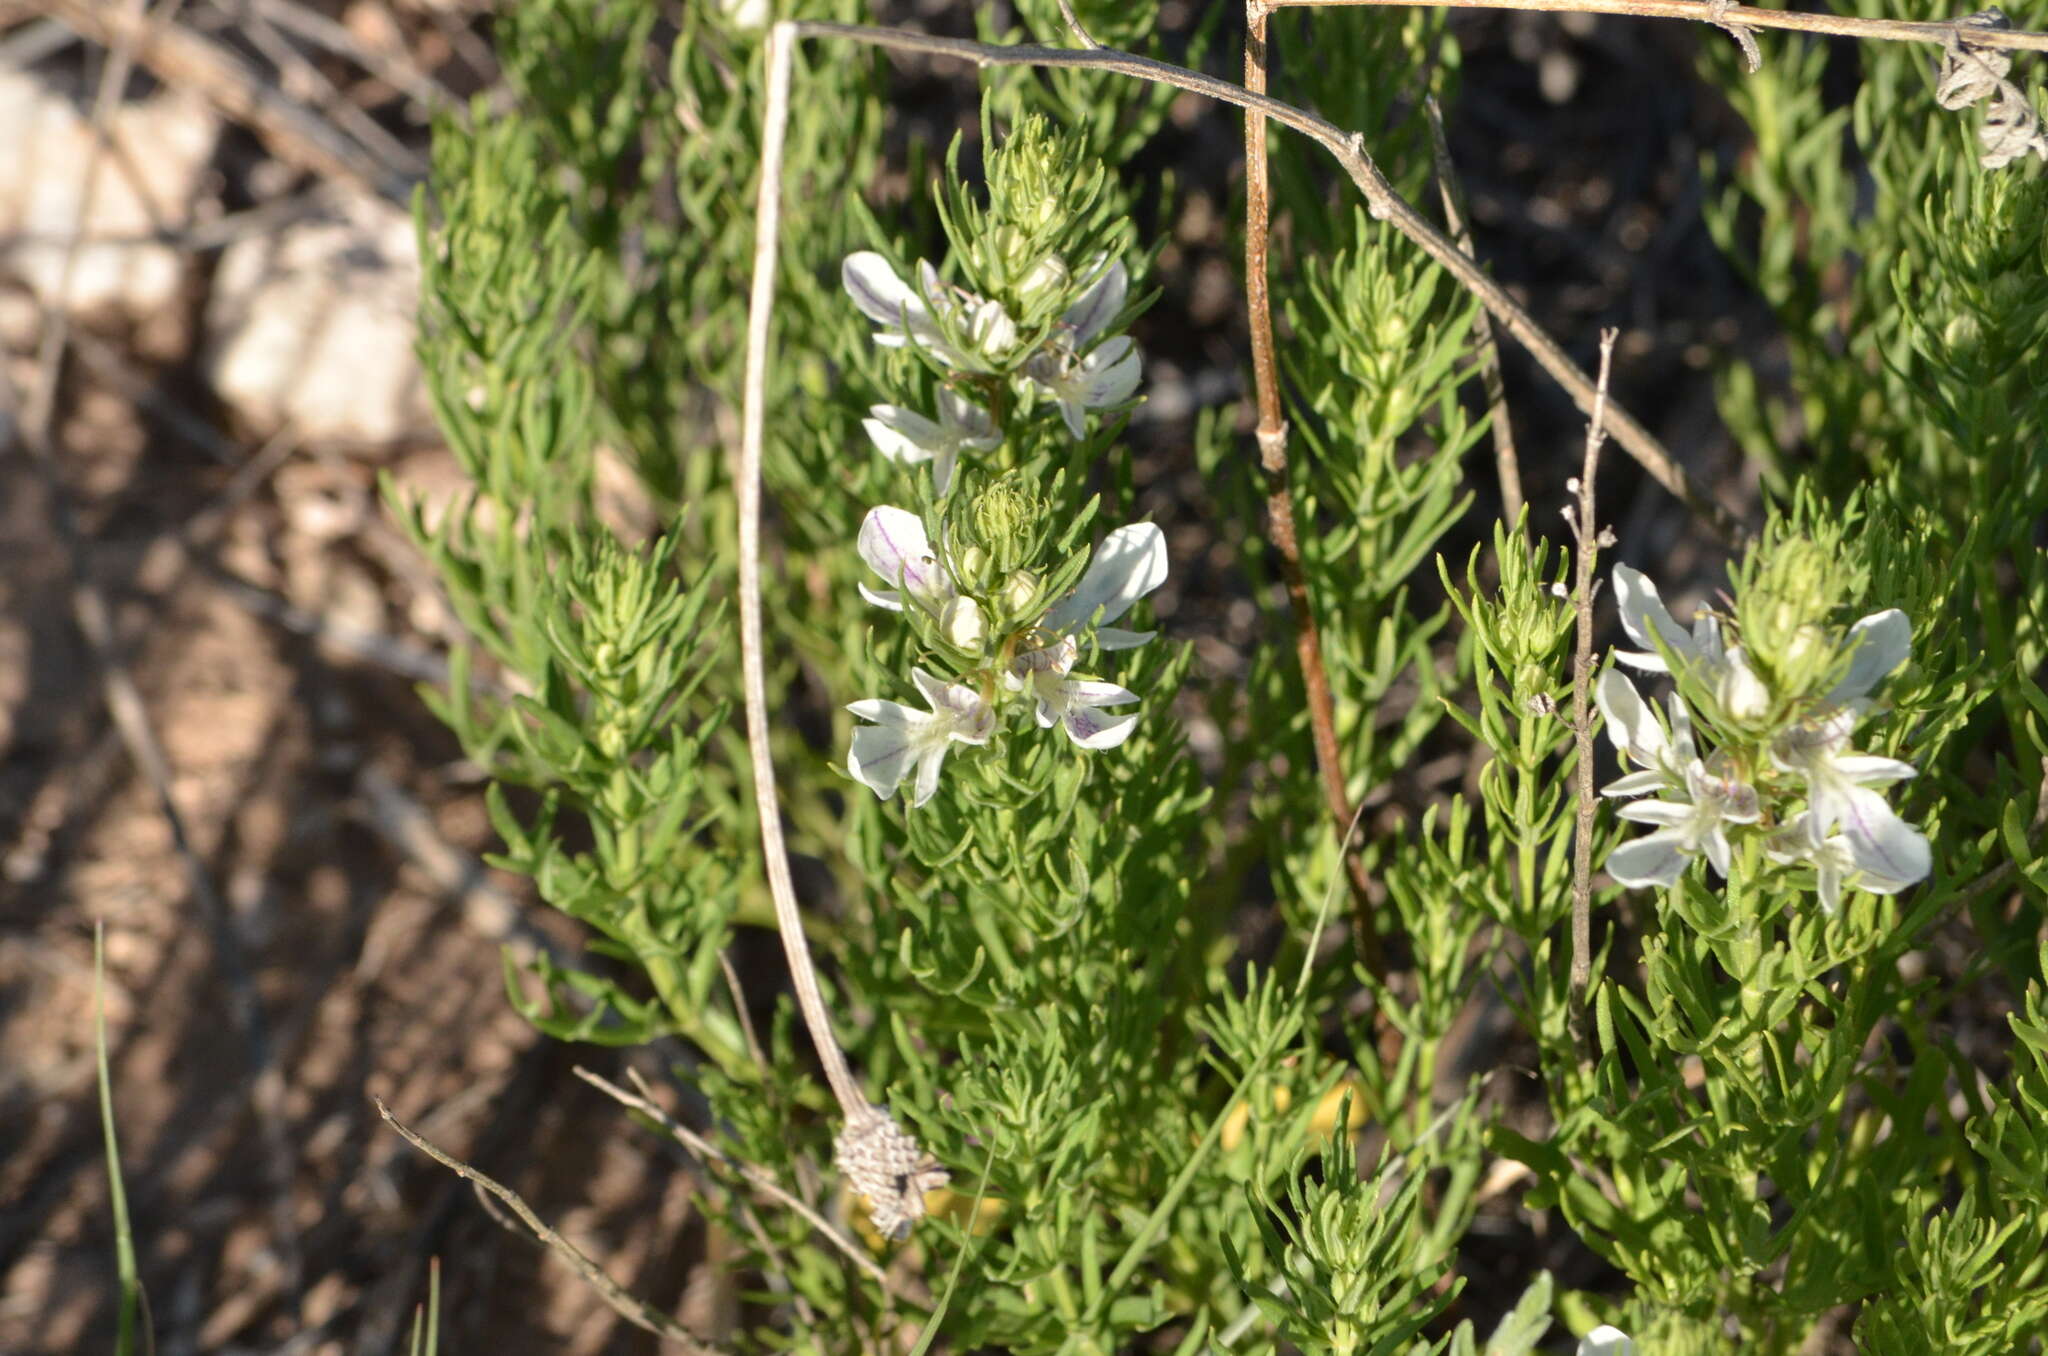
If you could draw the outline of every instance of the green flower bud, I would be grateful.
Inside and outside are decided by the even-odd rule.
[[[1034,571],[1020,569],[1014,571],[1006,578],[996,596],[996,600],[1009,616],[1020,618],[1028,614],[1036,601],[1042,581]]]

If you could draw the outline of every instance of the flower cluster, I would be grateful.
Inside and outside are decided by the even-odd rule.
[[[1114,652],[1143,645],[1155,635],[1111,626],[1166,579],[1164,535],[1151,523],[1130,524],[1106,535],[1072,591],[1047,603],[1041,577],[1029,568],[990,572],[984,548],[966,546],[958,574],[934,547],[923,521],[908,510],[884,505],[867,514],[856,543],[863,561],[888,588],[859,587],[867,602],[895,612],[915,612],[934,632],[938,647],[960,662],[964,671],[952,682],[917,667],[911,675],[929,711],[875,698],[852,703],[847,709],[870,724],[855,729],[846,765],[852,776],[886,799],[913,773],[912,805],[923,805],[935,791],[940,769],[952,744],[986,745],[997,729],[999,710],[1012,695],[1025,699],[1041,729],[1060,725],[1074,745],[1094,751],[1124,743],[1137,717],[1108,711],[1140,700],[1130,689],[1073,671],[1085,649]]]
[[[1624,565],[1614,568],[1613,581],[1624,630],[1639,649],[1614,654],[1619,663],[1644,672],[1670,674],[1675,684],[1662,719],[1618,667],[1603,673],[1595,695],[1626,773],[1602,792],[1624,800],[1619,817],[1652,826],[1653,832],[1617,847],[1606,862],[1609,874],[1626,886],[1671,886],[1698,856],[1725,878],[1731,871],[1735,835],[1756,834],[1769,861],[1811,869],[1823,908],[1835,912],[1845,884],[1872,893],[1893,894],[1927,877],[1931,858],[1925,837],[1895,814],[1876,788],[1916,775],[1907,762],[1856,752],[1850,745],[1856,729],[1875,708],[1870,693],[1910,655],[1911,625],[1896,608],[1866,616],[1838,637],[1814,623],[1788,629],[1787,655],[1768,666],[1746,650],[1734,622],[1703,608],[1685,628],[1668,612],[1651,580]],[[1709,749],[1696,731],[1696,717],[1715,742]]]
[[[1024,396],[1051,401],[1071,437],[1085,437],[1087,411],[1121,408],[1132,399],[1141,377],[1142,359],[1129,336],[1106,334],[1125,309],[1130,279],[1122,262],[1094,261],[1083,290],[1041,334],[1027,335],[1002,302],[945,282],[929,261],[917,261],[913,283],[904,281],[881,255],[862,250],[844,260],[841,280],[858,309],[879,326],[873,338],[882,347],[914,346],[947,371],[948,386],[941,388],[936,419],[888,403],[873,406],[865,426],[878,451],[903,463],[933,462],[935,490],[946,493],[961,453],[992,451],[1004,441],[989,411],[954,388],[963,385],[993,400]],[[1057,257],[1046,257],[1020,287],[1030,300],[1072,287],[1069,271]]]

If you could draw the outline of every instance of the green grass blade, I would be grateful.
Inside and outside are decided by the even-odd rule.
[[[104,1009],[104,969],[103,924],[95,924],[95,1033],[99,1103],[107,1163],[110,1198],[114,1222],[116,1266],[120,1291],[115,1356],[133,1356],[137,1349],[138,1316],[147,1311],[139,1279],[122,1173],[111,1096]],[[154,1350],[147,1332],[141,1334],[145,1349]]]

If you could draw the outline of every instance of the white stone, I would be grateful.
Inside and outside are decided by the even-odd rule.
[[[175,243],[149,237],[193,225],[220,128],[218,119],[198,100],[172,91],[118,107],[109,119],[109,146],[93,161],[94,132],[89,118],[71,101],[22,72],[0,72],[0,269],[22,281],[44,306],[57,302],[68,238],[80,226],[83,242],[73,263],[67,302],[73,311],[143,318],[174,302],[186,278],[188,258]],[[93,183],[83,218],[79,211],[87,164],[93,164]]]
[[[274,233],[239,241],[224,250],[206,310],[204,362],[217,393],[242,424],[261,435],[289,423],[298,437],[311,441],[382,443],[434,435],[434,417],[413,346],[421,278],[410,214],[378,198],[336,193],[322,214],[282,226]]]

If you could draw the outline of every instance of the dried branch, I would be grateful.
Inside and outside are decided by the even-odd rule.
[[[630,1294],[575,1244],[554,1230],[516,1193],[461,1160],[441,1150],[399,1121],[380,1098],[371,1098],[382,1118],[414,1147],[504,1204],[542,1243],[562,1256],[614,1311],[629,1322],[683,1348],[687,1352],[708,1356],[716,1350],[698,1341],[671,1316]]]
[[[1347,7],[1368,5],[1498,9],[1589,13],[1687,20],[1743,29],[1779,29],[1872,40],[1946,44],[1959,32],[1957,22],[1919,22],[1864,18],[1828,13],[1797,12],[1704,0],[1262,0],[1267,9]],[[1975,46],[2048,51],[2048,34],[2013,30],[1969,30],[1966,39]]]
[[[894,50],[962,59],[982,67],[1027,66],[1098,70],[1180,89],[1266,116],[1324,146],[1363,195],[1371,215],[1392,225],[1470,291],[1587,415],[1597,399],[1594,385],[1564,350],[1510,294],[1394,190],[1366,152],[1361,135],[1346,132],[1316,114],[1218,78],[1116,49],[1072,50],[1030,45],[1003,45],[857,25],[805,20],[778,25],[791,42],[805,38],[836,38]],[[1738,517],[1695,485],[1660,441],[1616,402],[1606,400],[1605,424],[1609,434],[1660,484],[1686,504],[1722,540],[1732,543],[1744,536]]]
[[[800,1198],[783,1187],[765,1168],[731,1157],[678,1121],[646,1095],[644,1084],[639,1092],[629,1092],[580,1065],[574,1068],[575,1075],[625,1106],[649,1116],[705,1167],[717,1166],[734,1173],[759,1192],[803,1218],[812,1228],[893,1298],[908,1303],[915,1303],[869,1254]]]
[[[741,458],[738,477],[739,618],[748,745],[765,866],[781,938],[803,1017],[846,1122],[835,1142],[836,1163],[854,1191],[867,1198],[876,1227],[887,1236],[902,1237],[924,1212],[923,1192],[945,1183],[947,1174],[886,1111],[869,1102],[854,1079],[832,1028],[805,937],[790,873],[770,746],[761,620],[760,500],[769,332],[774,303],[782,166],[788,119],[791,66],[799,26],[784,22],[773,26],[766,49],[768,82],[763,113],[762,155],[745,357]]]
[[[1302,674],[1316,762],[1331,820],[1341,828],[1355,819],[1344,776],[1331,692],[1318,624],[1303,567],[1289,474],[1288,429],[1282,406],[1269,291],[1270,182],[1265,113],[1249,106],[1244,117],[1246,170],[1246,298],[1258,419],[1256,435],[1266,487],[1267,535],[1280,561],[1281,573],[1294,624],[1297,661]],[[1354,940],[1361,958],[1375,978],[1385,980],[1384,948],[1374,913],[1369,877],[1362,857],[1350,847],[1347,833],[1338,850],[1351,886]],[[1262,95],[1267,87],[1267,13],[1258,0],[1246,0],[1245,89]]]
[[[1518,458],[1500,363],[1499,351],[1489,316],[1483,309],[1475,315],[1473,325],[1484,392],[1487,400],[1504,516],[1511,523],[1519,521],[1524,505]],[[1476,260],[1475,246],[1461,206],[1461,196],[1439,105],[1433,95],[1425,95],[1424,107],[1431,135],[1433,159],[1447,230],[1463,253]]]
[[[1598,802],[1594,784],[1594,746],[1589,694],[1593,665],[1593,605],[1596,557],[1599,547],[1612,545],[1612,536],[1597,527],[1595,483],[1599,455],[1606,438],[1603,421],[1617,331],[1609,329],[1602,331],[1596,402],[1589,422],[1581,474],[1570,484],[1577,494],[1576,508],[1566,510],[1578,546],[1575,579],[1576,643],[1573,667],[1572,722],[1576,748],[1576,813],[1571,928],[1570,1008],[1575,1027],[1582,1025],[1591,971],[1591,859],[1594,823]]]

